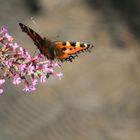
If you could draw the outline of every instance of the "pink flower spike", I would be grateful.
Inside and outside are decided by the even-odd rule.
[[[55,74],[55,68],[59,68],[61,67],[58,62],[53,61],[55,60],[50,60],[40,53],[34,54],[34,56],[32,57],[25,48],[20,47],[17,43],[12,40],[14,39],[10,34],[9,36],[8,30],[4,27],[3,26],[0,30],[0,63],[1,75],[3,75],[3,77],[0,77],[0,85],[4,84],[6,78],[7,79],[12,79],[12,83],[15,85],[22,83],[24,84],[24,88],[23,91],[28,92],[30,92],[36,90],[36,86],[38,82],[42,83],[47,82],[48,78],[51,76],[57,76],[60,80],[62,76],[62,73]],[[2,90],[0,86],[0,94],[4,93],[3,92],[3,88]]]

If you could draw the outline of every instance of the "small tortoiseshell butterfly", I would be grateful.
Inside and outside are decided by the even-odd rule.
[[[52,41],[48,39],[44,38],[43,38],[30,28],[25,25],[21,23],[19,23],[20,28],[21,26],[22,31],[28,34],[34,42],[34,43],[43,55],[47,57],[47,58],[52,60],[56,58],[57,59],[61,61],[62,63],[65,59],[67,61],[71,61],[72,63],[72,60],[76,57],[79,52],[87,51],[91,52],[90,51],[93,47],[94,46],[87,43],[73,42],[65,41],[67,42],[61,41]]]

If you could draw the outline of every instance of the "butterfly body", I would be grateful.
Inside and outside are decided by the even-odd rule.
[[[47,58],[52,60],[56,59],[62,61],[63,63],[64,59],[66,61],[71,61],[76,57],[79,52],[86,51],[90,51],[93,47],[94,46],[87,43],[73,42],[65,41],[67,42],[61,41],[52,41],[48,39],[44,38],[43,38],[30,28],[25,25],[21,23],[19,23],[20,26],[23,32],[27,33],[31,38],[34,42],[34,43],[43,55],[47,57]]]
[[[54,46],[55,46],[53,42],[50,41],[52,40],[49,40],[45,38],[44,37],[44,41],[42,42],[44,42],[42,46],[41,44],[38,48],[43,55],[44,55],[49,59],[54,60],[56,56],[55,57],[55,53]]]

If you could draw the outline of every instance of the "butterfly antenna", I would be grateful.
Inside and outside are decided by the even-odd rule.
[[[37,27],[39,27],[37,23],[38,22],[36,22],[34,17],[30,17],[31,21],[35,27],[39,30],[41,30]]]
[[[31,19],[32,23],[36,26],[37,24],[34,18],[34,17],[29,18]]]
[[[53,40],[60,38],[60,35],[55,35],[57,36],[52,37]]]

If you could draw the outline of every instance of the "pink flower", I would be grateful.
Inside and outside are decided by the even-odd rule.
[[[13,79],[13,84],[18,85],[20,82],[21,84],[21,78],[17,76],[14,76]]]
[[[18,44],[17,43],[13,43],[13,48],[14,50],[18,48]]]
[[[5,79],[0,79],[0,86],[5,83]],[[0,88],[0,95],[3,93],[3,89]]]
[[[47,80],[47,76],[46,75],[42,75],[40,78],[40,81],[41,83],[45,83]]]
[[[0,84],[1,86],[4,82],[5,84],[5,79],[0,79]]]
[[[7,33],[4,35],[5,39],[6,37],[8,41],[11,42],[13,41],[13,37],[11,36]]]
[[[6,28],[2,27],[0,31],[0,68],[1,72],[0,81],[0,94],[4,93],[3,92],[3,88],[2,90],[1,85],[5,83],[5,79],[7,78],[11,78],[14,85],[19,85],[17,84],[23,83],[24,85],[23,91],[30,92],[36,90],[36,84],[40,82],[42,83],[47,82],[48,77],[51,76],[55,76],[59,78],[59,80],[62,76],[62,73],[55,73],[55,70],[53,70],[57,67],[60,68],[60,64],[52,60],[49,60],[40,53],[37,54],[33,57],[29,54],[25,48],[19,47],[19,45],[17,43],[13,42],[13,38],[12,36],[8,34],[8,30]]]
[[[0,96],[3,92],[3,89],[0,89]]]
[[[27,70],[29,74],[33,74],[35,69],[34,65],[32,65],[32,63],[28,66],[28,70]]]
[[[61,77],[64,75],[61,73],[62,72],[56,74],[56,75],[61,81]]]

